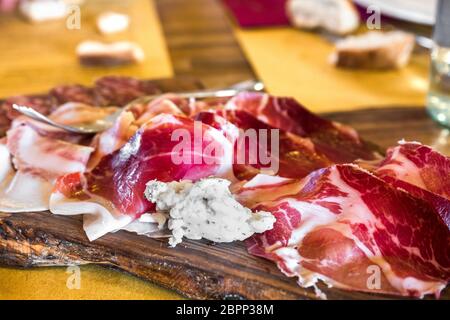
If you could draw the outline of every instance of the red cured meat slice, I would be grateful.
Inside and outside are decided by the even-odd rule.
[[[386,157],[377,170],[378,176],[389,176],[404,181],[448,199],[450,199],[450,158],[443,155],[429,147],[415,142],[400,142],[399,146],[394,147],[389,149]]]
[[[438,296],[450,279],[450,231],[434,208],[425,201],[393,187],[369,173],[353,165],[337,165],[329,168],[318,170],[304,179],[302,189],[295,195],[289,196],[257,206],[255,209],[269,211],[276,215],[277,221],[273,229],[248,240],[249,252],[276,261],[282,271],[290,276],[298,276],[300,285],[307,287],[314,285],[318,279],[340,288],[372,292],[382,292],[421,297],[426,294],[434,294]],[[374,269],[380,272],[377,285],[372,288],[369,277]]]
[[[139,97],[146,95],[151,95],[161,93],[158,87],[153,83],[149,81],[144,81],[129,77],[113,76],[107,76],[97,80],[95,83],[95,91],[97,99],[97,103],[101,105],[125,106],[126,104]]]
[[[113,153],[102,158],[99,164],[89,173],[68,175],[60,178],[57,184],[55,192],[63,194],[66,198],[84,200],[92,198],[99,199],[102,204],[107,203],[111,204],[115,213],[139,217],[141,214],[154,211],[154,205],[144,198],[145,185],[148,181],[156,179],[165,182],[183,180],[197,180],[204,177],[215,176],[230,177],[231,171],[231,145],[220,132],[211,127],[184,117],[162,114],[140,128],[136,134],[120,149]],[[201,130],[201,137],[196,136],[195,130]],[[184,147],[180,149],[180,141],[183,141]],[[183,135],[181,140],[175,131]],[[192,140],[188,141],[185,134],[189,135]]]
[[[219,110],[214,113],[208,112],[202,112],[197,115],[196,118],[219,129],[226,130],[230,127],[230,122],[240,129],[240,139],[236,140],[235,148],[234,167],[235,174],[239,179],[246,180],[251,178],[265,169],[269,169],[272,175],[277,175],[288,178],[303,178],[311,172],[318,169],[331,165],[332,163],[326,156],[315,150],[313,143],[309,140],[273,127],[259,120],[243,110]],[[266,156],[267,159],[262,160],[261,155]]]
[[[134,104],[127,107],[120,115],[112,127],[105,131],[96,135],[93,140],[92,145],[96,150],[89,162],[89,168],[93,168],[98,164],[102,157],[115,151],[122,147],[135,133],[142,125],[149,121],[154,117],[162,113],[183,116],[184,114],[179,107],[181,105],[186,105],[187,101],[180,99],[175,95],[164,95],[146,104]]]
[[[335,163],[347,163],[352,162],[357,159],[362,159],[371,160],[377,157],[378,148],[369,144],[361,139],[358,134],[353,128],[329,121],[316,115],[305,108],[292,98],[275,97],[260,93],[253,93],[247,92],[236,96],[227,103],[226,108],[231,109],[239,109],[247,111],[262,121],[272,126],[295,134],[302,137],[309,137],[317,150],[326,155],[329,159]]]
[[[387,156],[381,163],[375,171],[377,175],[387,182],[396,187],[405,190],[414,195],[427,201],[432,204],[441,215],[448,227],[450,228],[450,158],[443,155],[429,147],[416,142],[400,142],[398,146],[388,149]]]

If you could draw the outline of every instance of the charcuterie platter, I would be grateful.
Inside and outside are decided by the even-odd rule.
[[[231,100],[190,104],[174,95],[166,95],[157,103],[146,104],[144,112],[134,105],[132,125],[145,115],[139,128],[128,135],[114,127],[89,142],[68,138],[59,132],[56,139],[67,151],[74,147],[84,168],[80,171],[58,172],[56,179],[47,177],[64,167],[48,168],[45,182],[52,184],[44,198],[36,198],[36,190],[20,189],[29,194],[24,197],[4,193],[15,188],[11,180],[3,190],[1,206],[11,208],[0,213],[0,264],[16,267],[58,266],[80,264],[97,264],[122,270],[176,291],[190,298],[251,299],[379,299],[440,294],[441,300],[450,298],[445,286],[448,251],[445,201],[437,203],[422,195],[432,194],[434,199],[445,197],[439,191],[416,186],[399,178],[393,178],[389,171],[410,152],[427,153],[427,158],[436,157],[445,175],[448,150],[446,131],[431,122],[421,107],[371,109],[316,116],[289,99],[273,97],[260,93],[242,93]],[[221,183],[208,179],[212,176],[224,178],[223,164],[195,163],[201,170],[179,170],[180,164],[173,168],[163,158],[150,162],[171,139],[164,133],[167,128],[188,128],[193,117],[209,130],[204,138],[217,141],[217,133],[235,127],[250,129],[279,128],[280,148],[277,176],[269,173],[262,163],[243,162],[231,167],[235,179],[227,177],[238,204],[230,197],[225,202],[201,189],[195,181],[206,182],[222,195]],[[65,86],[55,88],[48,94],[8,98],[2,104],[8,106],[13,103],[30,104],[48,114],[73,114],[93,117],[83,106],[102,103],[104,113],[110,105],[122,105],[139,96],[158,93],[197,90],[203,87],[197,81],[185,79],[151,81],[110,77],[98,80],[95,87]],[[320,269],[324,264],[312,262],[310,254],[319,247],[328,249],[326,259],[335,258],[330,250],[343,249],[340,254],[353,261],[347,250],[357,251],[370,247],[362,240],[377,232],[353,233],[337,232],[349,219],[368,226],[359,215],[364,202],[371,211],[371,217],[387,211],[399,226],[405,217],[399,217],[397,212],[412,212],[411,226],[420,218],[428,227],[414,226],[423,238],[409,244],[373,237],[378,263],[369,252],[350,269],[346,261],[333,270]],[[34,174],[45,167],[42,162],[30,160],[30,150],[56,136],[55,132],[10,113],[6,146],[13,156],[14,175]],[[175,212],[193,213],[171,204],[170,187],[177,191],[173,196],[178,204],[196,200],[191,190],[202,190],[202,196],[213,210],[213,204],[239,206],[235,214],[253,214],[269,225],[268,217],[274,217],[269,228],[248,220],[235,229],[244,234],[245,243],[235,234],[223,231],[228,227],[230,209],[220,212],[228,221],[208,216],[209,221],[225,227],[215,234],[178,216]],[[310,211],[320,218],[313,227],[297,222],[287,236],[279,212],[287,209],[294,215],[302,208],[303,220]],[[371,207],[369,199],[352,192],[370,185],[379,193],[375,203],[383,199],[383,212]],[[296,263],[319,279],[308,286],[307,276],[289,265],[290,257],[283,254],[294,251],[303,254]],[[431,260],[435,270],[423,261],[411,261],[403,256],[404,250],[423,259],[428,245],[440,252]],[[366,260],[381,268],[381,286],[362,288],[372,274]],[[172,234],[160,230],[157,218],[148,213],[165,212]],[[34,143],[23,149],[11,142],[16,134],[29,135]],[[339,194],[325,199],[323,186],[338,185]],[[347,219],[336,219],[327,212],[342,207]],[[122,144],[112,148],[106,133],[122,138]],[[285,108],[292,108],[290,112],[304,112],[279,120]],[[292,244],[294,232],[304,233],[298,243]],[[360,279],[352,283],[339,277],[339,272],[346,272],[346,279]],[[133,173],[147,167],[156,168],[137,175]],[[112,179],[105,172],[118,172],[122,174]],[[315,153],[308,157],[310,143],[314,143]],[[332,232],[331,237],[339,242],[329,243],[326,232]],[[394,286],[393,277],[404,280],[401,285]],[[294,121],[309,118],[301,128]],[[47,109],[56,99],[58,107],[53,110]],[[23,206],[33,202],[34,209],[24,210]],[[386,271],[386,264],[396,271],[394,275]],[[425,238],[433,227],[432,242]],[[52,155],[53,150],[48,148],[42,156]],[[424,143],[406,142],[396,145],[400,139]],[[83,153],[89,151],[89,159],[84,162]],[[170,181],[187,181],[189,184],[174,184]],[[396,231],[390,230],[385,235],[392,238]],[[23,170],[31,163],[36,166],[32,170]],[[350,209],[353,204],[360,207],[355,213]],[[120,183],[124,171],[128,178]],[[228,141],[219,139],[222,148]],[[145,159],[135,164],[143,153]],[[157,194],[157,187],[167,188]],[[299,204],[290,207],[294,198]],[[275,196],[263,191],[267,187]],[[225,152],[211,155],[224,157]],[[353,144],[356,131],[358,144]],[[185,223],[179,230],[175,224]],[[270,100],[277,110],[270,109]],[[353,160],[367,160],[362,163]]]

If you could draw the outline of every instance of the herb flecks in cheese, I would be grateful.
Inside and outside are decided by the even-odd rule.
[[[149,201],[156,203],[158,212],[169,212],[168,228],[173,232],[168,244],[174,246],[181,242],[183,237],[196,240],[202,238],[217,242],[229,242],[246,239],[255,233],[261,233],[272,228],[276,218],[270,213],[261,211],[253,213],[250,209],[243,206],[235,200],[229,189],[230,181],[217,178],[207,178],[194,183],[187,181],[165,183],[154,180],[147,183],[145,195]]]

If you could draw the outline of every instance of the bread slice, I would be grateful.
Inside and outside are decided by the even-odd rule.
[[[129,20],[130,20],[128,15],[114,12],[104,12],[97,17],[97,27],[101,34],[111,34],[125,31],[129,25]]]
[[[354,31],[359,27],[360,21],[359,14],[352,2],[348,0],[288,0],[286,6],[287,14],[293,26],[304,29],[311,29],[322,28],[333,34],[343,35],[348,34]]]
[[[415,37],[411,34],[400,31],[383,32],[379,31],[372,31],[365,34],[356,36],[351,36],[337,42],[335,50],[330,59],[333,64],[339,67],[350,68],[379,69],[389,69],[400,68],[408,64],[415,42]]]
[[[143,61],[145,57],[144,51],[142,49],[139,45],[133,42],[123,41],[108,43],[87,40],[79,44],[76,51],[81,63],[85,65],[97,65],[110,66],[137,63]]]

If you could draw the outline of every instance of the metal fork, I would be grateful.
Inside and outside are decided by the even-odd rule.
[[[143,103],[148,103],[157,98],[161,97],[163,95],[160,94],[154,95],[140,97],[132,101],[116,112],[102,119],[89,123],[69,126],[57,123],[34,109],[33,108],[21,105],[13,104],[13,108],[17,111],[26,116],[54,127],[70,132],[80,134],[93,134],[104,131],[112,126],[122,111],[127,107],[134,104]],[[260,91],[264,90],[264,84],[257,81],[250,80],[238,83],[226,89],[214,90],[201,90],[197,91],[176,93],[178,97],[189,99],[224,98],[227,97],[232,97],[243,91]]]

